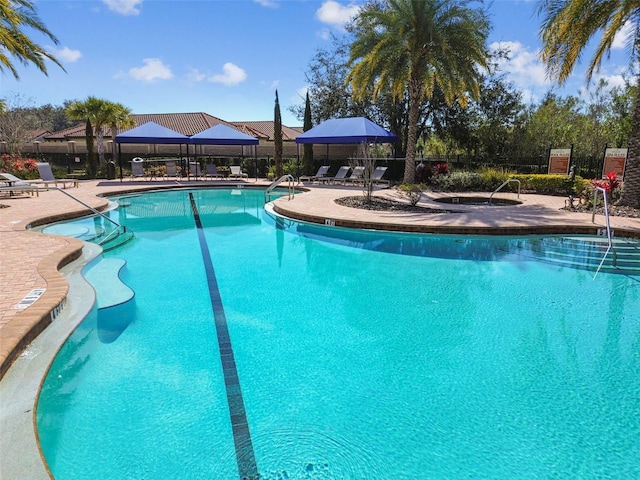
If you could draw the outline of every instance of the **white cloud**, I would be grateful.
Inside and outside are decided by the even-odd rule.
[[[206,75],[195,68],[190,68],[188,73],[187,76],[188,80],[195,82],[199,82],[205,80],[206,76]]]
[[[60,49],[51,47],[49,50],[57,59],[63,63],[73,63],[82,57],[82,53],[78,50],[72,50],[67,47],[64,47]]]
[[[506,73],[508,79],[524,91],[533,90],[540,87],[547,87],[551,85],[551,81],[547,78],[545,66],[540,60],[538,51],[533,51],[519,42],[497,42],[490,45],[491,50],[503,49],[509,51],[508,58],[499,62],[500,70]]]
[[[627,21],[623,27],[618,32],[614,37],[611,48],[614,50],[617,50],[626,48],[627,44],[634,32],[634,26],[631,21]]]
[[[215,83],[220,83],[229,86],[233,86],[238,84],[244,81],[247,77],[246,72],[241,68],[230,62],[224,64],[222,68],[223,72],[209,77],[208,81]]]
[[[326,23],[338,28],[341,28],[355,16],[359,13],[360,7],[356,5],[352,4],[345,6],[333,0],[326,0],[316,12],[316,16],[321,23]]]
[[[168,66],[164,65],[160,59],[156,58],[147,58],[143,60],[144,66],[140,67],[136,67],[129,69],[129,74],[133,79],[149,82],[160,79],[161,80],[165,80],[173,78],[173,74]]]
[[[122,15],[131,16],[140,14],[141,10],[140,8],[143,0],[102,0],[103,2],[110,10]]]
[[[270,0],[254,0],[254,2],[262,6],[269,8],[276,8],[278,7],[278,3]]]

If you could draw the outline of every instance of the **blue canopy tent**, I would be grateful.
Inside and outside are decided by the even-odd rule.
[[[241,145],[239,146],[251,145],[255,146],[259,144],[259,139],[244,133],[234,128],[229,127],[223,124],[219,124],[193,135],[190,138],[190,143],[197,145]],[[254,146],[254,156],[256,164],[256,180],[257,178],[257,153]]]
[[[327,152],[327,160],[329,157],[329,144],[373,143],[394,143],[398,141],[398,137],[394,134],[364,117],[347,117],[345,118],[329,119],[312,128],[300,135],[296,137],[296,144],[326,144]]]
[[[301,144],[337,144],[360,143],[394,143],[398,141],[397,136],[387,130],[364,117],[348,117],[346,118],[330,119],[325,121],[296,137],[296,143]]]
[[[190,143],[195,144],[218,145],[258,145],[259,140],[236,129],[227,126],[223,124],[218,124],[194,135],[190,136]]]
[[[187,151],[187,158],[189,155],[188,147],[189,143],[189,137],[173,130],[153,122],[149,122],[115,136],[115,140],[118,145],[120,176],[122,182],[123,171],[121,157],[120,144],[125,143],[148,144],[185,144]]]

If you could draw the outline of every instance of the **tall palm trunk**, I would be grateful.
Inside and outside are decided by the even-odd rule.
[[[640,208],[640,77],[639,75],[636,92],[636,96],[632,121],[632,129],[629,144],[629,152],[625,170],[624,185],[620,201],[622,205]]]
[[[104,150],[104,141],[103,126],[99,125],[95,127],[95,132],[97,144],[97,148],[99,160],[99,165],[104,165],[105,161]]]
[[[415,163],[417,136],[417,128],[420,109],[420,100],[422,97],[422,84],[419,80],[413,79],[409,85],[409,107],[408,120],[407,139],[405,163],[404,177],[403,182],[410,184],[415,183]]]

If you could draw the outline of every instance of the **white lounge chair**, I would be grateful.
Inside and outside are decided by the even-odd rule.
[[[211,163],[211,164],[207,163],[205,166],[205,177],[220,178],[224,178],[224,175],[218,172],[216,164]]]
[[[324,177],[317,179],[321,182],[332,183],[344,182],[347,175],[352,168],[349,166],[341,166],[335,176],[331,177],[327,176],[328,177]]]
[[[241,170],[241,166],[230,166],[230,177],[233,178],[248,178],[248,175]]]
[[[77,179],[56,179],[52,171],[51,165],[47,162],[38,162],[37,167],[42,181],[40,182],[46,186],[52,182],[57,188],[59,182],[63,188],[67,188],[67,184],[70,184],[77,188],[79,187],[79,183]]]
[[[329,170],[330,166],[321,166],[318,170],[315,175],[309,176],[301,176],[298,180],[304,182],[307,181],[312,182],[320,180],[327,175],[327,174]]]
[[[33,186],[33,183],[39,183],[39,181],[27,181],[8,173],[0,173],[0,192],[7,193],[11,196],[17,192],[24,192],[33,195],[34,193],[39,197],[39,189]]]

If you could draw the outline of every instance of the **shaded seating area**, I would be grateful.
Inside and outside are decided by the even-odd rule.
[[[248,175],[242,171],[241,166],[230,166],[230,173],[229,177],[232,178],[248,178]]]
[[[218,172],[216,164],[212,163],[207,163],[205,166],[205,178],[219,178],[221,179],[225,177],[222,173]]]
[[[330,166],[326,165],[320,166],[315,175],[309,176],[303,176],[299,177],[299,181],[304,182],[306,181],[311,182],[318,181],[322,179],[327,176]]]
[[[139,157],[134,157],[131,162],[131,179],[133,180],[137,178],[147,178],[147,175],[144,169],[144,160]]]
[[[329,177],[330,176],[320,178],[319,181],[325,183],[335,183],[344,182],[347,177],[347,175],[351,169],[351,167],[347,165],[348,166],[341,166],[335,176]]]
[[[364,183],[364,177],[365,167],[363,166],[355,166],[350,176],[344,179],[345,184],[348,183]]]
[[[388,186],[390,184],[389,180],[384,179],[382,178],[386,172],[388,168],[389,167],[385,167],[379,166],[380,167],[376,167],[373,173],[371,180],[373,184],[384,184]]]
[[[54,175],[51,166],[48,162],[38,162],[37,167],[42,180],[38,182],[47,186],[52,183],[56,187],[60,184],[62,184],[62,188],[67,188],[67,184],[70,184],[77,188],[79,187],[79,183],[77,179],[57,179]]]

